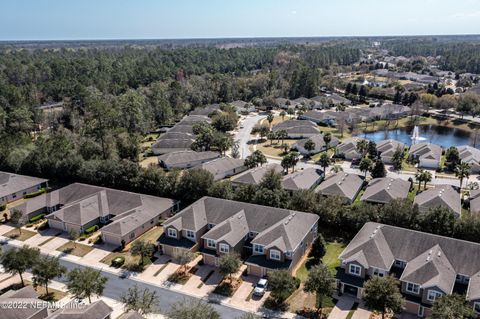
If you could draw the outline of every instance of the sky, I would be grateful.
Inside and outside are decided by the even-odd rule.
[[[463,34],[480,34],[480,0],[167,0],[0,0],[0,40],[66,40],[89,39],[157,39],[190,38],[255,37],[347,36],[418,35]]]

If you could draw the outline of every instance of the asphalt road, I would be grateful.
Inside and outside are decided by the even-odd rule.
[[[103,296],[120,301],[122,295],[129,290],[127,289],[136,285],[141,289],[147,288],[151,291],[156,291],[159,298],[159,304],[156,313],[164,314],[168,313],[172,304],[183,299],[190,299],[199,300],[199,298],[158,286],[153,283],[144,282],[132,276],[122,279],[116,274],[104,269],[100,269],[104,277],[109,278],[103,293]],[[240,317],[246,313],[243,310],[219,304],[211,304],[223,319],[232,319]],[[86,266],[64,258],[60,258],[60,263],[69,271],[78,268],[85,268]],[[2,249],[7,249],[10,247],[19,247],[23,245],[9,240],[6,245],[3,245]],[[58,281],[62,282],[61,277]]]
[[[250,134],[254,126],[262,119],[266,118],[266,115],[260,114],[254,115],[249,115],[241,122],[240,127],[241,127],[235,135],[235,140],[238,141],[239,145],[240,158],[245,159],[250,153],[248,146],[248,142],[250,141],[252,137]]]

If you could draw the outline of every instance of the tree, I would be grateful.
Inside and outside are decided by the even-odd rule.
[[[281,139],[281,144],[284,144],[284,141],[287,137],[288,139],[288,132],[285,130],[280,130],[276,132],[277,139],[280,141]]]
[[[95,295],[99,296],[102,295],[103,291],[108,280],[107,278],[101,275],[101,271],[97,271],[88,267],[83,268],[76,268],[69,272],[66,277],[67,277],[66,283],[68,292],[75,296],[79,298],[88,298],[89,303],[91,303],[91,297]]]
[[[324,175],[326,175],[326,170],[331,163],[331,160],[327,152],[322,152],[318,161],[318,164],[322,167],[324,171]]]
[[[130,253],[134,256],[140,256],[139,265],[142,266],[144,265],[144,259],[146,258],[150,258],[153,254],[155,250],[155,245],[147,241],[138,239],[140,240],[138,240],[134,241],[130,250]]]
[[[470,164],[463,162],[462,162],[456,166],[455,169],[455,174],[458,179],[459,177],[460,183],[460,188],[462,188],[463,181],[466,177],[467,181],[470,175],[471,169],[471,168]]]
[[[240,156],[239,147],[239,142],[237,141],[236,140],[233,144],[231,152],[231,157],[236,159],[240,158],[241,154]]]
[[[417,171],[415,175],[415,179],[417,180],[418,184],[418,189],[419,191],[421,187],[421,183],[424,181],[425,177],[424,170],[420,169],[418,170]]]
[[[367,158],[362,158],[362,159],[359,164],[359,167],[360,171],[364,172],[366,177],[368,172],[372,170],[373,166],[373,162],[371,159]]]
[[[70,229],[68,233],[69,235],[69,237],[71,241],[74,246],[75,249],[77,244],[76,241],[79,237],[79,234],[75,229],[71,228],[73,229]]]
[[[367,152],[368,148],[368,144],[369,144],[367,140],[361,139],[357,141],[356,148],[358,152],[362,155],[363,158]]]
[[[237,272],[242,264],[242,262],[238,254],[234,253],[231,253],[227,254],[223,254],[219,259],[219,263],[218,265],[220,274],[224,276],[228,276],[230,281],[232,280],[231,275]]]
[[[314,142],[310,139],[309,139],[304,143],[304,147],[307,152],[308,150],[308,154],[309,156],[311,152],[315,150],[315,146],[316,146]]]
[[[184,299],[171,305],[171,307],[167,315],[168,319],[220,319],[220,316],[215,310],[212,306],[198,299]]]
[[[289,116],[290,114],[290,118],[293,118],[294,114],[295,116],[295,112],[294,108],[288,108],[287,112],[288,114]]]
[[[262,188],[268,189],[273,191],[282,189],[282,175],[278,173],[272,168],[273,169],[268,169],[267,171],[260,182],[259,186]]]
[[[272,131],[270,131],[267,135],[267,139],[271,140],[270,141],[270,145],[273,145],[273,142],[276,138],[276,133]]]
[[[367,152],[369,156],[371,159],[375,159],[377,157],[378,153],[376,143],[373,141],[369,141],[368,144],[367,148]]]
[[[374,276],[365,283],[363,300],[364,300],[366,306],[370,309],[381,312],[382,316],[382,319],[385,317],[385,313],[389,312],[398,313],[402,310],[404,301],[398,287],[397,280],[393,277],[389,276],[383,277],[378,277]]]
[[[280,115],[282,119],[283,122],[286,115],[286,112],[282,110],[280,113]]]
[[[183,173],[176,187],[175,192],[180,199],[186,204],[191,203],[208,194],[208,190],[213,184],[214,177],[211,173],[205,170],[201,169],[191,169],[184,172]]]
[[[271,113],[270,112],[267,116],[267,120],[269,124],[270,128],[271,126],[271,125],[274,119],[274,115]]]
[[[403,150],[400,148],[399,148],[393,153],[392,157],[392,161],[393,167],[397,170],[401,170],[402,168],[404,157],[404,150]]]
[[[27,220],[26,216],[19,210],[14,208],[13,208],[11,212],[10,213],[10,221],[15,227],[18,231],[20,236],[22,234],[21,231],[21,227],[22,227],[26,224]]]
[[[121,301],[125,304],[124,307],[125,312],[132,311],[136,311],[145,316],[146,315],[152,313],[157,307],[159,303],[159,298],[156,291],[151,291],[146,288],[142,290],[136,285],[129,288],[127,292],[121,296]]]
[[[426,188],[426,184],[432,181],[432,174],[428,171],[423,171],[422,174],[423,175],[422,179],[424,183],[424,191]]]
[[[318,234],[317,238],[315,240],[312,245],[312,248],[309,255],[319,262],[322,259],[326,252],[326,242],[324,238],[321,234]]]
[[[267,163],[267,160],[265,156],[260,150],[255,150],[251,155],[247,156],[244,162],[245,166],[249,167],[247,168],[252,168],[260,166],[263,166],[263,164]]]
[[[7,251],[0,256],[0,261],[5,271],[13,275],[19,275],[21,282],[22,286],[24,286],[23,273],[32,268],[36,263],[40,255],[39,249],[33,248],[25,245],[20,248],[13,248]]]
[[[43,285],[45,288],[46,294],[49,295],[48,286],[52,279],[59,277],[66,273],[67,269],[65,267],[61,266],[59,262],[59,258],[44,256],[46,257],[39,257],[34,266],[32,267],[33,281],[35,285]]]
[[[448,148],[445,154],[445,160],[447,167],[450,171],[454,171],[456,167],[461,161],[458,150],[455,146],[451,146],[453,147]]]
[[[450,295],[445,295],[441,297],[436,299],[432,307],[431,314],[429,318],[436,319],[469,319],[475,317],[475,314],[473,308],[466,300],[464,296],[457,294],[452,294]]]
[[[292,169],[292,172],[294,172],[296,164],[298,163],[299,157],[299,153],[295,152],[290,152],[282,158],[281,165],[282,167],[286,169],[286,170],[288,174],[288,170],[291,166]]]
[[[383,161],[379,159],[377,159],[371,171],[371,174],[372,178],[378,178],[385,177],[387,173]]]
[[[188,263],[192,261],[194,259],[195,255],[191,252],[185,249],[180,249],[176,251],[175,251],[172,257],[173,257],[172,260],[177,264],[182,265],[181,270],[184,274],[187,270],[187,267]]]
[[[256,125],[252,130],[251,134],[256,134],[260,135],[261,139],[263,140],[264,137],[267,136],[270,131],[270,129],[268,125]]]
[[[277,301],[283,303],[297,288],[297,282],[287,270],[274,270],[269,273],[269,285],[271,292],[271,297]]]
[[[325,150],[328,151],[332,138],[332,136],[330,132],[328,132],[323,135],[323,140],[325,143]]]
[[[334,285],[335,279],[330,271],[326,265],[321,264],[311,268],[308,275],[307,279],[304,285],[304,292],[316,293],[317,307],[319,309],[321,309],[323,305],[322,303],[324,296],[330,296],[333,292]],[[320,317],[322,317],[322,313],[320,310]]]
[[[419,215],[418,225],[422,231],[449,237],[453,235],[454,228],[455,222],[455,215],[449,208],[438,206],[439,207],[432,208],[425,212]]]
[[[232,199],[234,193],[233,189],[232,184],[229,180],[224,180],[222,181],[218,181],[213,184],[208,191],[208,195],[212,197],[220,198],[225,199]]]

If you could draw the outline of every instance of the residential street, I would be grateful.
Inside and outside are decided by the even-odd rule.
[[[106,269],[101,268],[95,265],[89,265],[87,267],[96,268],[102,271],[102,275],[109,279],[108,281],[103,294],[105,297],[120,301],[121,296],[127,291],[129,287],[133,287],[136,283],[140,288],[146,288],[152,291],[157,291],[160,301],[158,313],[165,314],[169,311],[171,305],[176,302],[185,298],[189,298],[200,299],[183,292],[178,292],[174,290],[158,286],[153,283],[142,280],[133,276],[124,279],[120,279],[118,274]],[[236,318],[241,316],[245,313],[243,310],[220,304],[211,304],[221,316],[221,318]],[[69,271],[75,268],[82,268],[86,266],[77,260],[75,261],[70,260],[69,255],[60,258],[60,263],[68,269]],[[6,245],[3,246],[3,249],[8,249],[8,247],[21,247],[25,243],[14,240],[9,240]],[[3,240],[8,238],[0,236]],[[41,254],[46,254],[44,250]]]
[[[246,158],[250,153],[248,146],[248,142],[250,141],[252,137],[250,133],[255,125],[262,119],[266,118],[266,115],[259,114],[251,115],[246,117],[243,121],[241,121],[239,130],[236,132],[234,140],[239,142],[239,148],[240,158]]]

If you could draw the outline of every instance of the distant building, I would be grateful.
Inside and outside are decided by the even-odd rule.
[[[278,173],[283,173],[284,169],[281,165],[273,163],[267,164],[262,166],[253,168],[239,174],[231,179],[232,185],[234,187],[247,184],[258,185],[262,180],[265,175],[269,170],[273,170]]]
[[[40,190],[40,189],[48,187],[48,180],[39,178],[21,175],[5,172],[0,172],[0,205],[6,204],[22,198],[26,195]]]
[[[210,172],[214,177],[215,181],[223,179],[232,176],[236,175],[245,171],[247,168],[244,164],[244,159],[237,159],[226,157],[221,157],[223,158],[218,158],[193,167],[196,168],[203,169]]]
[[[217,152],[205,151],[207,152],[197,152],[190,150],[182,151],[173,152],[162,155],[158,157],[159,165],[164,168],[168,170],[175,169],[186,169],[194,167],[210,161],[220,157],[220,154]]]

